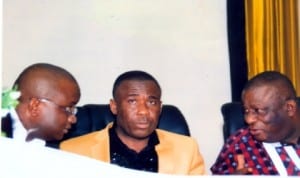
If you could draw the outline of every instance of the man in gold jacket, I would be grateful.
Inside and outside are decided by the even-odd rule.
[[[161,89],[155,78],[149,74],[143,71],[129,71],[120,75],[116,80],[113,87],[113,98],[110,102],[110,108],[112,113],[116,115],[116,121],[108,125],[105,129],[65,141],[60,144],[60,149],[76,153],[124,167],[139,170],[171,174],[192,175],[201,175],[205,174],[204,162],[199,150],[197,143],[193,138],[157,129],[158,120],[161,112]]]

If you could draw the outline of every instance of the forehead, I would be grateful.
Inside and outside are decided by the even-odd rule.
[[[41,84],[39,89],[38,91],[40,96],[48,98],[59,102],[66,103],[77,103],[79,99],[80,95],[80,90],[77,85],[77,84],[69,80],[63,79],[59,79],[55,81],[46,81]]]
[[[272,103],[277,102],[275,101],[279,99],[279,94],[277,88],[273,86],[263,85],[265,86],[259,86],[251,88],[247,90],[243,93],[242,99],[244,103],[256,103],[261,104],[268,103]]]
[[[156,93],[154,94],[160,95],[160,90],[156,83],[154,81],[148,80],[126,80],[122,82],[121,82],[118,88],[117,87],[116,93],[125,92],[145,92]]]
[[[54,91],[58,93],[61,93],[68,98],[77,97],[81,96],[80,95],[80,90],[78,85],[72,81],[65,79],[63,80],[61,80],[54,85],[52,86],[56,86],[55,87]]]

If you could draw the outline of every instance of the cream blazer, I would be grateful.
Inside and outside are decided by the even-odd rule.
[[[186,136],[165,131],[158,129],[156,129],[160,143],[155,146],[155,149],[158,155],[158,172],[161,173],[171,174],[190,175],[205,175],[205,168],[204,161],[199,151],[197,143],[193,138]],[[93,132],[89,134],[67,140],[60,144],[60,149],[71,152],[90,157],[99,160],[110,163],[110,159],[109,138],[108,130],[113,126],[111,122],[106,128],[100,131]]]

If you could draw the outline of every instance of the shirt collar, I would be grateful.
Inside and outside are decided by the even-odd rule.
[[[158,136],[155,129],[149,136],[149,140],[147,146],[142,150],[147,150],[153,148],[151,147],[155,147],[155,145],[159,144],[159,141]],[[115,140],[116,138],[119,142],[123,143],[122,142],[117,135],[115,129],[116,131],[117,124],[118,123],[114,122],[112,128],[109,130],[111,130],[110,133],[114,138]]]
[[[26,142],[26,139],[28,135],[28,131],[25,128],[21,122],[19,117],[15,109],[11,109],[10,112],[11,117],[13,122],[13,139],[18,141],[21,142]],[[37,145],[45,146],[45,141],[41,139],[36,138],[34,139],[27,143],[29,143]]]

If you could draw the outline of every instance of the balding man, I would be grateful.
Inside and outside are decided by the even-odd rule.
[[[43,145],[45,145],[45,141],[53,141],[62,139],[64,134],[67,133],[72,124],[76,122],[76,105],[80,98],[80,88],[75,78],[69,72],[62,68],[51,64],[43,63],[38,63],[27,67],[26,69],[21,72],[14,84],[21,93],[18,104],[15,110],[11,110],[7,117],[2,119],[2,132],[4,131],[7,136],[22,142],[28,142]]]
[[[288,77],[276,71],[265,71],[258,74],[249,80],[242,91],[242,100],[244,111],[244,118],[248,126],[239,130],[228,138],[213,166],[211,168],[212,173],[224,175],[231,174],[266,175],[279,175],[283,177],[292,176],[300,176],[300,106],[297,98],[296,91],[292,83]]]

